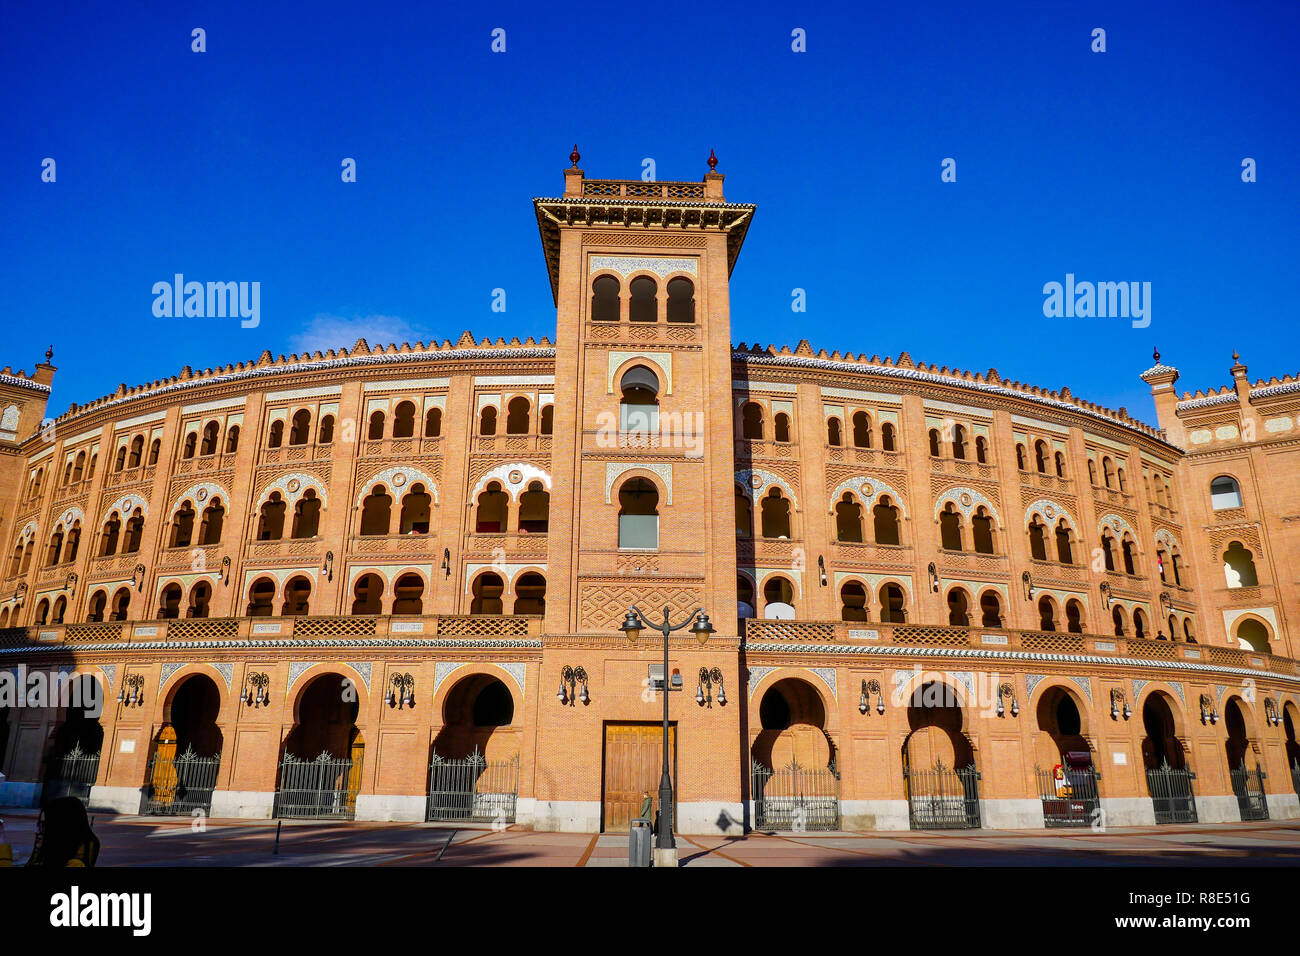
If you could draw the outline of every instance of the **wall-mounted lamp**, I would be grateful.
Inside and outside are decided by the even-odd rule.
[[[332,581],[332,574],[334,563],[334,555],[332,550],[328,550],[325,554],[323,563],[321,569],[322,573],[326,573],[327,581]]]
[[[230,580],[230,574],[232,562],[230,556],[227,555],[222,558],[221,564],[222,582],[224,586],[229,586]]]
[[[1033,579],[1031,573],[1027,570],[1022,573],[1021,578],[1026,600],[1032,602],[1034,595],[1034,588]]]
[[[818,561],[819,581],[821,587],[827,587],[827,577],[823,555],[818,555]]]
[[[871,695],[876,695],[878,700],[877,705],[877,712],[882,716],[885,712],[885,707],[881,686],[877,680],[873,679],[869,680],[863,679],[861,683],[861,692],[859,702],[859,711],[864,715],[868,713]]]
[[[933,593],[938,593],[940,590],[940,581],[937,572],[937,568],[935,563],[931,562],[928,566],[927,570],[930,587]]]
[[[68,591],[70,595],[74,592],[78,580],[78,576],[76,572],[69,572],[65,580],[64,590]]]
[[[699,671],[696,700],[697,704],[706,706],[711,709],[713,700],[712,689],[713,684],[717,684],[719,689],[717,699],[720,706],[726,706],[725,690],[723,684],[723,675],[719,667],[714,667],[710,669],[702,666]]]
[[[21,609],[28,587],[27,582],[20,582],[15,591],[15,611]]]
[[[1111,701],[1111,716],[1113,720],[1118,720],[1121,712],[1121,704],[1124,719],[1127,720],[1131,717],[1131,710],[1121,689],[1117,688],[1113,688],[1110,695]]]
[[[1013,718],[1018,717],[1019,711],[1018,702],[1015,696],[1013,685],[1009,682],[1004,682],[998,688],[998,698],[996,712],[998,717],[1002,717],[1006,714],[1003,702],[1003,698],[1010,697],[1012,702],[1011,709],[1011,714]]]
[[[445,577],[449,578],[451,573],[450,552],[448,548],[444,548],[444,552],[441,567],[445,574]]]
[[[263,672],[254,672],[247,675],[245,688],[239,698],[245,705],[258,707],[269,704],[269,676]],[[256,687],[256,695],[252,689]]]
[[[1201,694],[1199,698],[1200,713],[1200,717],[1202,724],[1217,724],[1219,716],[1213,702],[1209,696],[1205,694]]]
[[[387,705],[399,709],[407,707],[414,708],[414,702],[413,690],[415,682],[413,676],[409,673],[394,673],[390,680],[390,688],[386,697]]]
[[[556,696],[560,703],[574,706],[575,700],[581,701],[584,705],[588,704],[590,699],[588,691],[588,675],[584,667],[580,666],[575,668],[565,665],[562,669],[560,686]],[[577,691],[577,683],[581,683],[581,690]]]
[[[139,563],[134,568],[132,574],[132,580],[136,585],[138,592],[143,590],[147,569],[143,563]]]
[[[1112,596],[1110,587],[1108,582],[1101,582],[1099,586],[1099,590],[1102,596],[1104,604],[1104,609],[1110,610],[1112,603]]]
[[[136,673],[137,674],[124,674],[117,701],[119,705],[127,707],[140,706],[144,703],[143,687],[144,683],[144,675]]]
[[[1275,701],[1271,698],[1265,698],[1264,705],[1266,720],[1271,726],[1276,726],[1282,723],[1282,717]]]

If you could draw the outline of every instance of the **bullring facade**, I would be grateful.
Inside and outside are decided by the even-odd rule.
[[[1300,816],[1300,676],[1289,618],[1300,594],[1285,569],[1300,557],[1300,381],[1251,382],[1235,356],[1229,387],[1178,396],[1177,370],[1159,362],[1142,374],[1155,396],[1159,429],[1058,391],[896,358],[732,345],[728,284],[755,207],[724,201],[721,174],[672,183],[586,179],[574,161],[561,196],[533,200],[557,315],[555,338],[353,347],[192,371],[76,406],[42,427],[54,366],[0,374],[0,667],[88,675],[107,701],[99,715],[71,705],[0,710],[0,802],[31,805],[57,791],[124,812],[385,819],[478,819],[547,829],[620,830],[658,784],[660,693],[669,693],[677,826],[687,833],[761,828],[1091,825]],[[651,615],[708,611],[718,631],[706,641],[673,637],[669,675],[652,640],[630,644],[616,628],[632,604]]]

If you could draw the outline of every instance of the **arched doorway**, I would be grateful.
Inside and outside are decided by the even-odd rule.
[[[1290,768],[1294,791],[1300,796],[1300,741],[1297,737],[1300,723],[1300,715],[1293,704],[1287,702],[1283,707],[1283,725],[1285,740],[1285,752],[1287,763]]]
[[[789,677],[777,681],[760,697],[758,713],[760,729],[751,746],[751,791],[754,804],[754,827],[766,830],[834,830],[839,828],[839,775],[835,763],[835,746],[826,731],[826,709],[821,696],[812,684],[799,678]]]
[[[1155,691],[1149,695],[1143,705],[1142,716],[1145,733],[1142,743],[1143,761],[1157,824],[1198,822],[1192,783],[1195,776],[1187,767],[1183,747],[1178,738],[1175,719],[1170,700],[1163,692]]]
[[[1097,819],[1100,807],[1098,780],[1091,750],[1084,733],[1084,720],[1079,698],[1063,686],[1050,686],[1040,694],[1035,711],[1038,730],[1035,736],[1035,771],[1046,827],[1089,826]]]
[[[300,692],[295,710],[296,722],[285,739],[277,790],[275,816],[282,817],[353,819],[365,745],[355,721],[359,712],[359,690],[353,680],[337,673],[326,673],[317,676]]]
[[[205,674],[193,674],[183,679],[173,690],[164,711],[164,724],[155,736],[141,812],[145,814],[193,814],[196,810],[209,813],[223,747],[223,736],[216,723],[220,708],[220,693],[214,681]]]
[[[86,803],[97,779],[104,736],[103,728],[96,714],[104,704],[105,690],[93,676],[82,675],[70,684],[71,695],[62,720],[54,734],[46,769],[41,803],[63,796],[74,796]]]
[[[1249,759],[1253,749],[1249,740],[1248,717],[1240,698],[1230,697],[1226,702],[1223,709],[1224,722],[1227,733],[1225,748],[1230,779],[1243,821],[1269,819],[1267,800],[1263,783],[1264,775],[1257,758],[1253,770],[1249,766]]]
[[[913,692],[908,707],[909,732],[902,745],[902,764],[909,805],[909,821],[913,829],[977,828],[981,826],[978,786],[980,775],[975,764],[973,750],[963,728],[964,714],[955,690],[945,682],[929,681],[918,685]]]
[[[515,722],[516,708],[514,696],[505,682],[492,674],[481,673],[464,676],[449,690],[442,708],[443,724],[431,746],[427,819],[433,821],[478,821],[504,825],[514,822],[518,787],[519,753],[521,729]]]

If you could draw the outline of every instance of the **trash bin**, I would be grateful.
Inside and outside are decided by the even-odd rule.
[[[651,867],[651,825],[649,820],[644,818],[636,818],[631,821],[629,837],[629,867]]]

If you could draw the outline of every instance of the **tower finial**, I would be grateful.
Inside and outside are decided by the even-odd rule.
[[[569,158],[570,158],[573,168],[577,168],[579,162],[581,158],[576,142],[575,144]]]
[[[1239,355],[1238,351],[1234,349],[1232,356],[1234,363],[1239,363]]]
[[[1153,351],[1153,358],[1157,365],[1160,361],[1160,354],[1157,347]]]
[[[716,171],[718,160],[713,149],[711,148],[709,157],[707,162],[711,173]]]
[[[47,349],[45,355],[47,364],[51,362],[54,352],[53,347],[51,344]]]

